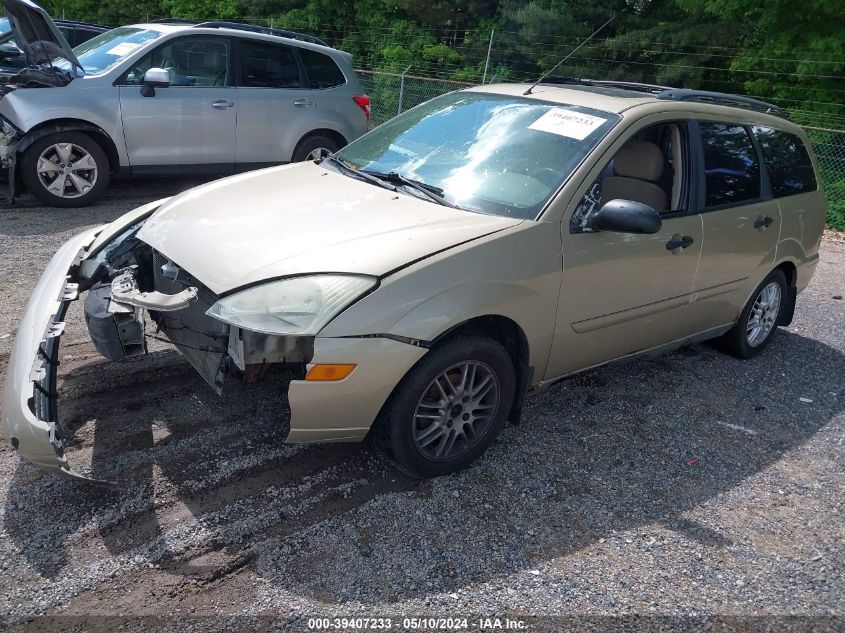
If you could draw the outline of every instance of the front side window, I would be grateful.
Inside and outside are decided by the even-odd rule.
[[[106,32],[83,43],[74,48],[74,53],[87,74],[98,74],[108,71],[144,45],[161,37],[161,32],[132,27],[121,27]]]
[[[145,72],[151,68],[162,68],[169,71],[171,86],[192,87],[216,87],[229,85],[229,66],[230,48],[228,39],[220,37],[182,37],[164,44],[145,57],[128,72],[124,83],[128,85],[138,85],[142,83]]]
[[[310,89],[324,89],[343,85],[346,81],[345,77],[332,58],[321,53],[304,48],[300,48],[299,51],[309,82]]]
[[[621,117],[615,114],[586,107],[554,103],[521,97],[469,92],[455,92],[436,98],[389,121],[349,145],[337,154],[338,158],[355,169],[378,174],[397,174],[436,189],[452,204],[470,211],[524,218],[536,218],[550,198]]]
[[[240,86],[245,87],[270,88],[299,88],[301,84],[299,68],[294,52],[289,46],[273,44],[250,40],[241,40],[241,73]]]
[[[700,123],[705,169],[706,207],[713,207],[754,200],[760,197],[760,170],[754,146],[746,128],[740,125],[719,123]]]
[[[753,131],[761,148],[767,171],[772,187],[772,194],[776,198],[817,190],[817,184],[811,160],[805,145],[799,137],[782,131],[760,126],[754,126]]]
[[[688,143],[687,128],[685,122],[668,122],[649,126],[628,139],[605,166],[579,202],[570,219],[570,233],[590,232],[588,221],[591,215],[609,201],[616,199],[628,200],[647,205],[663,214],[684,210],[686,202],[686,177],[685,170]]]

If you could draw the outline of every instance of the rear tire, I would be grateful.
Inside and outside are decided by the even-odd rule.
[[[49,206],[67,208],[87,206],[99,198],[108,186],[110,178],[110,166],[107,156],[99,143],[86,134],[79,132],[59,132],[35,141],[23,154],[20,166],[21,178],[28,191]]]
[[[759,286],[755,289],[743,310],[736,325],[718,341],[726,351],[737,358],[746,359],[753,358],[762,352],[774,336],[781,314],[788,302],[788,290],[786,277],[781,270],[775,270],[767,276]]]
[[[476,459],[491,445],[502,429],[512,405],[515,392],[516,376],[512,359],[504,347],[494,340],[468,334],[448,340],[434,347],[402,380],[380,414],[373,433],[376,445],[398,469],[414,477],[426,478],[449,474],[465,468]]]
[[[325,136],[320,135],[308,136],[300,142],[295,151],[292,160],[294,162],[299,162],[309,160],[317,160],[335,152],[341,147],[333,140]]]

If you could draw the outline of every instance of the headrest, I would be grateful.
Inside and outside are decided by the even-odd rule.
[[[663,172],[664,158],[661,150],[657,145],[651,142],[639,140],[630,140],[615,155],[613,163],[615,172],[618,176],[634,178],[653,182],[659,179]]]

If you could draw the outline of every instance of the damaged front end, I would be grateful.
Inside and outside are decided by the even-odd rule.
[[[9,204],[13,203],[15,175],[15,167],[17,151],[17,146],[22,137],[22,132],[0,115],[0,170],[7,172],[9,187]],[[5,95],[4,86],[0,86],[0,101]]]
[[[26,312],[20,324],[8,367],[3,412],[7,436],[14,449],[37,466],[75,478],[90,479],[72,469],[65,456],[66,437],[58,418],[58,370],[60,341],[70,305],[87,291],[84,301],[85,320],[94,346],[105,358],[115,361],[147,353],[147,339],[164,337],[175,345],[205,380],[220,395],[228,375],[251,381],[259,378],[270,365],[281,364],[294,368],[293,376],[304,376],[306,364],[313,353],[313,337],[283,337],[248,331],[205,314],[219,299],[199,282],[136,236],[151,209],[135,211],[128,226],[90,230],[71,239],[56,253],[33,292]]]

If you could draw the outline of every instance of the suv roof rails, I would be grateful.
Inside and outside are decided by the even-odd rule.
[[[179,18],[167,17],[165,18],[161,18],[150,20],[149,23],[156,24],[183,24],[190,25],[197,24],[197,21],[185,18]]]
[[[785,119],[789,118],[788,112],[784,109],[770,103],[749,97],[724,93],[698,90],[673,88],[660,93],[657,98],[663,100],[690,101],[714,104],[742,108],[774,115]]]
[[[543,79],[542,83],[563,84],[572,84],[586,86],[604,87],[611,88],[656,94],[672,89],[671,87],[653,84],[633,82],[570,77],[562,76],[553,76]]]
[[[565,84],[614,88],[649,93],[661,100],[690,101],[735,107],[771,114],[785,119],[789,118],[788,112],[784,109],[773,104],[754,98],[740,95],[691,89],[684,89],[652,84],[643,83],[557,76],[545,78],[542,83]]]
[[[328,43],[321,39],[310,35],[299,32],[236,22],[224,21],[205,21],[207,22],[192,23],[195,28],[225,28],[276,36],[292,39],[296,39],[324,46],[330,47]]]

